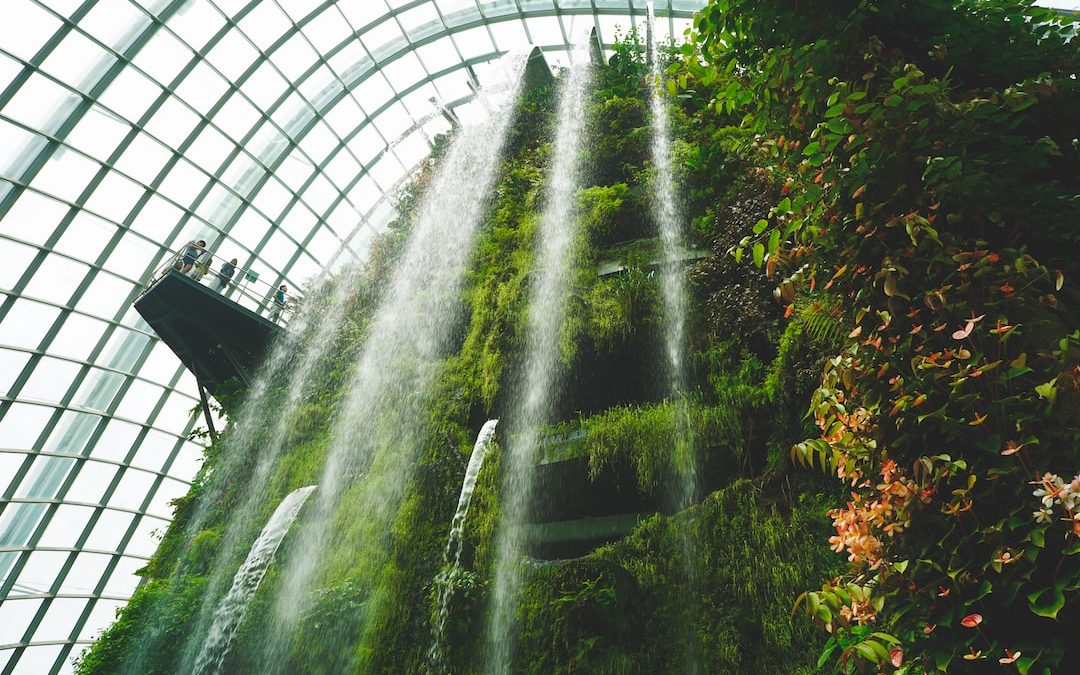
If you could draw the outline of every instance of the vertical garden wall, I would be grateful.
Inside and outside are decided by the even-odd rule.
[[[617,494],[625,504],[580,506],[581,515],[635,514],[631,530],[573,549],[532,545],[516,621],[515,671],[533,673],[973,671],[989,666],[1062,673],[1076,654],[1080,487],[1080,340],[1073,275],[1080,244],[1080,69],[1075,26],[1022,2],[776,2],[716,0],[697,17],[697,32],[680,52],[665,53],[676,177],[689,252],[683,261],[663,261],[650,209],[648,69],[633,37],[617,47],[590,97],[586,181],[578,195],[582,224],[560,346],[568,377],[549,438],[566,481],[542,484],[540,499],[577,505],[590,492]],[[501,442],[488,453],[465,528],[461,570],[443,577],[446,539],[473,440],[486,419],[505,416],[524,342],[536,229],[545,193],[557,83],[524,92],[469,269],[451,353],[440,362],[418,463],[388,533],[388,556],[366,558],[330,551],[309,607],[272,666],[284,672],[429,672],[438,579],[451,585],[445,647],[437,671],[480,672],[500,501]],[[213,442],[192,493],[183,498],[135,597],[78,664],[83,673],[175,672],[205,600],[211,568],[237,569],[244,555],[220,544],[256,455],[230,458],[231,429]],[[334,342],[310,379],[248,531],[232,535],[249,544],[286,494],[319,480],[344,384],[439,156],[401,196],[401,218],[374,247],[366,268],[349,289],[313,290],[308,301],[345,313]],[[661,273],[674,263],[689,279],[689,394],[677,405],[659,384],[663,368]],[[271,565],[225,660],[228,673],[266,670],[264,636],[275,631],[272,598],[284,579]],[[669,499],[684,453],[694,453],[700,479],[694,507],[677,512]],[[342,551],[352,551],[365,530],[345,498],[333,516]],[[287,370],[269,384],[267,407],[281,406],[290,382]],[[684,534],[693,538],[696,575],[686,574]],[[238,415],[244,392],[221,403]]]

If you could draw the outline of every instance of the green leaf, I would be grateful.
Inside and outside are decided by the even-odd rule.
[[[1044,589],[1032,593],[1028,595],[1029,607],[1034,614],[1052,619],[1056,619],[1058,613],[1064,606],[1065,602],[1065,598],[1064,594],[1059,586],[1055,585],[1054,587]]]
[[[884,101],[884,107],[894,107],[899,105],[903,102],[903,98],[900,96],[895,94],[887,97]]]
[[[755,235],[759,235],[767,229],[768,225],[768,221],[764,219],[760,219],[754,226],[753,231]]]
[[[1035,391],[1039,396],[1052,402],[1054,401],[1056,394],[1056,387],[1055,387],[1057,378],[1054,378],[1053,380],[1035,387]]]
[[[831,118],[836,117],[843,113],[847,104],[840,103],[842,104],[837,104],[830,107],[826,110],[825,115],[826,118]]]
[[[753,257],[753,261],[756,267],[760,268],[762,265],[764,257],[765,249],[762,243],[756,242],[753,246],[752,253]]]
[[[774,229],[771,233],[769,237],[768,244],[768,251],[770,255],[776,252],[778,248],[780,240],[780,229]]]
[[[866,642],[858,643],[855,648],[859,655],[870,663],[879,663],[881,660],[879,656],[871,646],[871,645]]]

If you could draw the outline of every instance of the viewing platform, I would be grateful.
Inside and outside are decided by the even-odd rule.
[[[134,303],[134,307],[195,377],[206,406],[204,389],[213,395],[226,382],[233,379],[250,386],[271,339],[282,334],[300,299],[259,280],[258,274],[237,267],[234,261],[226,261],[205,251],[185,247],[160,268]]]

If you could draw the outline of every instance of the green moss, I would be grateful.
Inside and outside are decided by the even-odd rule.
[[[687,671],[687,654],[697,654],[701,673],[810,673],[823,638],[808,624],[791,618],[792,601],[802,590],[839,571],[841,565],[823,541],[829,524],[822,514],[831,496],[807,492],[791,505],[770,484],[743,480],[712,495],[700,505],[676,517],[653,517],[625,540],[600,549],[586,558],[536,567],[529,572],[519,615],[521,634],[518,669],[531,673],[671,673]],[[682,534],[689,527],[700,557],[698,592],[692,593],[687,583]]]

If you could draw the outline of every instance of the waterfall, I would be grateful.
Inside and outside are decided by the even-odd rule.
[[[312,299],[304,303],[300,314],[289,328],[293,331],[277,343],[270,361],[271,366],[277,364],[277,374],[288,382],[283,401],[271,405],[265,391],[267,378],[261,376],[260,383],[247,398],[223,451],[230,464],[239,464],[231,454],[259,453],[254,459],[241,466],[249,472],[243,480],[217,482],[243,486],[237,506],[230,510],[219,551],[215,558],[196,627],[187,640],[183,653],[185,666],[190,666],[201,649],[215,603],[224,591],[233,569],[256,524],[268,481],[284,450],[294,422],[294,417],[316,369],[330,353],[351,297],[348,291],[355,283],[359,265],[345,269],[336,279],[327,280],[332,301],[326,306],[317,305]],[[199,506],[205,509],[212,500],[199,500]],[[192,535],[199,529],[189,528]],[[195,522],[201,528],[201,519]]]
[[[488,635],[488,671],[501,674],[509,672],[513,649],[512,624],[521,584],[519,561],[523,546],[523,526],[531,505],[533,471],[541,426],[550,423],[551,409],[558,378],[559,337],[569,294],[573,245],[578,228],[576,208],[585,140],[587,102],[592,79],[592,71],[587,43],[582,42],[572,51],[572,67],[563,75],[558,110],[558,124],[547,186],[547,194],[538,234],[538,249],[532,273],[524,360],[515,397],[501,496],[501,521],[498,533],[494,589]]]
[[[319,584],[319,571],[335,561],[360,569],[360,584],[372,589],[378,569],[388,554],[388,534],[425,436],[431,385],[452,340],[453,328],[460,317],[461,289],[476,233],[491,193],[523,78],[526,53],[512,55],[506,62],[507,84],[496,90],[481,90],[480,97],[491,114],[480,122],[460,128],[420,202],[406,245],[373,317],[335,419],[319,490],[297,547],[283,566],[283,584],[277,591],[275,614],[276,629],[266,636],[265,670],[281,668],[281,651],[287,649],[300,616],[308,609],[312,589]],[[350,508],[346,515],[338,509],[345,498]],[[364,608],[370,612],[376,603],[368,602]]]
[[[684,268],[682,260],[685,250],[683,242],[681,221],[675,201],[675,188],[672,172],[670,120],[667,104],[661,93],[663,77],[656,38],[654,4],[650,2],[648,6],[648,29],[651,70],[650,87],[650,104],[652,135],[651,155],[654,171],[651,197],[653,216],[658,225],[662,244],[662,257],[664,261],[661,278],[661,288],[664,316],[664,341],[665,366],[669,395],[674,397],[678,428],[682,437],[675,446],[683,449],[676,458],[681,479],[674,505],[680,509],[689,506],[696,492],[697,474],[688,417],[689,413],[685,398],[685,359],[684,348],[687,307],[687,293]]]
[[[684,347],[687,309],[687,295],[681,218],[676,205],[671,152],[672,143],[668,105],[662,94],[663,74],[656,36],[654,4],[649,1],[647,8],[648,61],[650,66],[651,157],[654,171],[651,196],[653,216],[657,223],[662,243],[662,260],[661,290],[664,316],[664,364],[668,381],[668,394],[672,397],[678,437],[674,441],[677,482],[668,501],[677,510],[684,510],[693,503],[697,489],[697,466],[686,394],[686,371]],[[683,522],[683,567],[687,587],[694,595],[700,579],[698,556],[689,518]],[[686,601],[688,673],[700,671],[700,651],[691,614],[697,610],[690,597]]]
[[[308,486],[293,491],[282,500],[252,546],[246,559],[235,575],[232,586],[214,612],[212,626],[195,664],[194,673],[209,674],[220,672],[233,638],[243,619],[249,602],[258,588],[279,546],[302,507],[316,486]]]
[[[451,522],[451,528],[444,557],[447,564],[436,580],[438,602],[435,620],[433,641],[428,655],[430,669],[434,672],[440,672],[444,656],[443,650],[444,646],[446,624],[449,616],[449,605],[453,590],[453,584],[459,574],[463,542],[463,533],[467,515],[478,476],[486,456],[489,443],[495,431],[498,419],[486,421],[479,433],[468,463],[455,513]]]
[[[193,660],[201,648],[215,605],[226,588],[237,562],[253,536],[266,482],[280,455],[296,411],[316,364],[328,354],[342,317],[341,305],[348,296],[338,293],[329,313],[314,301],[305,302],[285,333],[273,343],[257,377],[246,392],[239,410],[230,419],[228,428],[221,440],[222,450],[215,471],[202,477],[202,492],[184,532],[185,540],[189,541],[203,529],[212,513],[229,497],[225,490],[241,487],[237,507],[230,510],[219,551],[215,559],[196,628],[187,639],[183,650],[185,669],[190,671]],[[155,646],[154,640],[147,638],[139,641],[139,649],[125,667],[124,673],[142,673],[144,661]],[[274,384],[283,381],[290,383],[284,402],[275,398]],[[344,272],[337,280],[319,280],[340,286],[351,277]],[[148,620],[144,631],[150,630],[156,621]],[[178,566],[177,575],[184,571]]]

